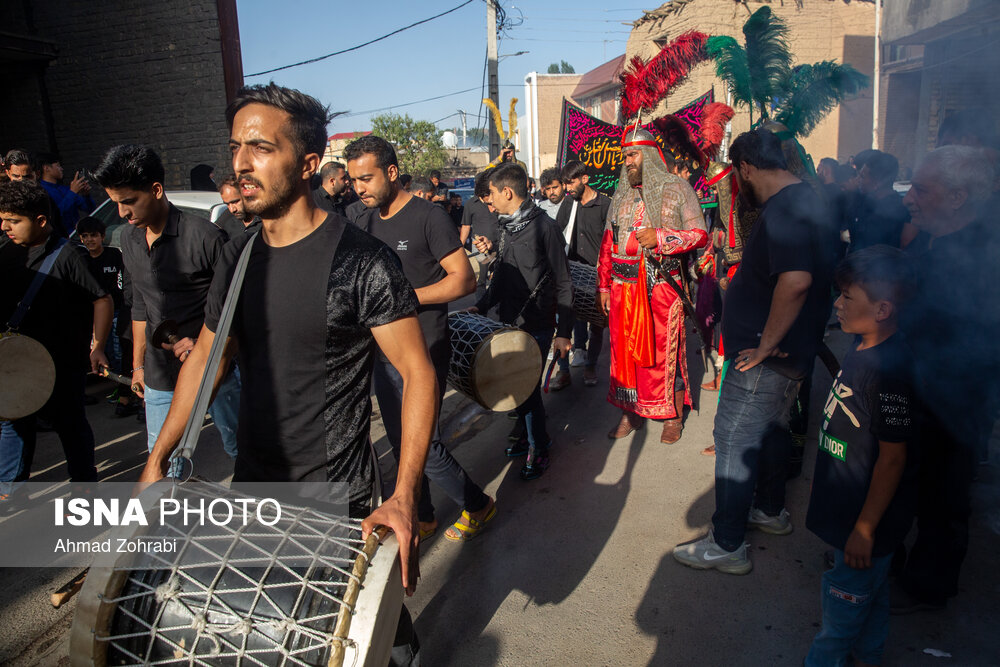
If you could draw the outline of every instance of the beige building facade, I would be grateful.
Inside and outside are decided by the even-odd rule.
[[[674,0],[646,13],[636,21],[626,47],[627,60],[637,55],[647,60],[657,54],[662,47],[684,32],[695,30],[711,35],[729,35],[744,43],[742,26],[751,13],[766,5],[788,25],[793,65],[829,60],[850,64],[869,77],[874,75],[875,9],[873,1],[809,0],[764,2],[749,0]],[[817,164],[822,157],[833,157],[841,161],[872,145],[873,91],[871,87],[833,110],[801,143]],[[657,116],[679,108],[713,88],[716,101],[726,102],[726,85],[715,76],[714,64],[707,62],[693,68],[687,80],[673,89],[657,110]],[[732,123],[733,138],[750,127],[750,118],[747,108],[740,107]]]
[[[1000,107],[1000,4],[995,0],[952,0],[933,2],[922,0],[896,0],[884,4],[882,20],[882,56],[878,131],[880,148],[897,156],[904,171],[913,167],[922,156],[935,147],[941,123],[951,114],[965,110],[977,110],[996,136],[996,120]]]
[[[518,126],[517,155],[528,167],[529,176],[537,178],[542,170],[556,165],[562,114],[563,99],[576,103],[571,96],[583,76],[578,74],[542,74],[532,72],[525,76],[523,104],[525,113],[520,118]]]

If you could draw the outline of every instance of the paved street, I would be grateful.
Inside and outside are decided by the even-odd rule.
[[[522,482],[518,477],[519,462],[509,463],[502,452],[511,422],[504,413],[484,413],[452,390],[443,406],[445,429],[453,452],[475,479],[498,499],[498,514],[481,537],[463,546],[442,538],[445,521],[456,519],[457,508],[433,489],[442,528],[423,548],[420,587],[409,603],[423,647],[423,665],[798,665],[818,627],[823,544],[803,527],[815,439],[807,448],[806,473],[789,484],[789,506],[797,531],[786,537],[750,533],[754,571],[745,578],[687,569],[672,560],[670,548],[705,532],[713,509],[713,459],[699,453],[710,441],[716,393],[703,393],[688,417],[683,439],[674,446],[660,445],[657,423],[617,443],[604,437],[618,415],[605,401],[607,360],[603,358],[605,379],[595,388],[583,387],[579,373],[572,388],[545,397],[555,444],[552,467],[540,481]],[[1000,577],[994,565],[1000,546],[1000,472],[995,463],[979,469],[970,556],[963,572],[961,595],[943,612],[893,619],[885,665],[991,665],[1000,653],[995,624]],[[48,603],[49,594],[75,571],[6,569],[0,572],[0,663],[15,665],[67,665],[67,634],[76,603],[55,611]],[[105,403],[88,408],[100,444],[97,457],[104,479],[135,480],[145,452],[144,431],[132,418],[113,420]],[[211,479],[225,479],[229,468],[214,427],[207,427],[196,455],[197,472]],[[35,467],[38,481],[59,482],[65,475],[56,438],[47,433],[40,438]],[[831,379],[817,367],[811,430]],[[834,332],[827,341],[840,354],[848,337]],[[372,433],[382,451],[386,445],[377,419]],[[929,648],[951,653],[951,658],[933,657],[922,652]],[[701,376],[701,360],[691,354],[693,377]],[[104,386],[93,386],[92,394],[106,393]],[[992,461],[1000,460],[996,439]]]

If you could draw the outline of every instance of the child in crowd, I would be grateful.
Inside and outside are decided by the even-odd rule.
[[[808,667],[844,665],[852,653],[856,665],[880,665],[889,626],[889,570],[894,552],[909,531],[914,511],[916,457],[913,452],[912,397],[908,355],[896,329],[907,286],[914,283],[905,255],[898,249],[878,245],[850,254],[837,268],[835,278],[841,293],[834,306],[843,331],[858,336],[845,358],[826,401],[806,526],[834,548],[834,567],[822,576],[822,626],[811,647],[805,662]]]
[[[54,234],[50,223],[50,199],[39,184],[29,181],[12,181],[0,185],[0,227],[7,238],[0,245],[0,282],[4,287],[0,300],[0,322],[6,322],[5,328],[36,339],[47,350],[55,365],[54,387],[46,404],[36,413],[51,423],[63,446],[71,480],[75,482],[97,481],[94,436],[85,414],[85,373],[107,365],[104,349],[111,326],[113,302],[88,270],[83,250]],[[9,494],[15,483],[26,480],[29,475],[35,446],[36,414],[0,423],[0,497]]]
[[[111,295],[114,305],[114,317],[112,329],[105,351],[113,371],[127,376],[131,374],[132,358],[132,349],[130,337],[131,323],[130,308],[126,305],[124,297],[125,279],[124,266],[121,251],[117,248],[104,245],[105,225],[100,219],[88,216],[78,221],[76,228],[81,242],[88,252],[87,262],[89,270],[107,294]],[[137,400],[132,400],[131,390],[126,387],[119,387],[115,393],[115,417],[123,417],[138,412]]]

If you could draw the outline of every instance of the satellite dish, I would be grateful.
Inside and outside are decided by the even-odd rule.
[[[443,146],[447,149],[456,149],[458,145],[458,136],[454,132],[448,131],[443,132],[441,139]]]

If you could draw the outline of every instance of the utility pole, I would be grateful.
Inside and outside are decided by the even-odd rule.
[[[498,50],[497,39],[496,0],[486,0],[487,55],[487,69],[489,98],[499,107],[498,72]],[[494,122],[488,122],[489,130],[489,156],[491,161],[497,158],[500,153],[500,138],[499,133],[502,129],[494,127]],[[489,114],[487,118],[493,118]]]
[[[875,44],[874,53],[873,90],[873,120],[872,149],[879,150],[879,128],[880,116],[879,112],[880,98],[881,70],[881,0],[876,0],[875,5]]]

